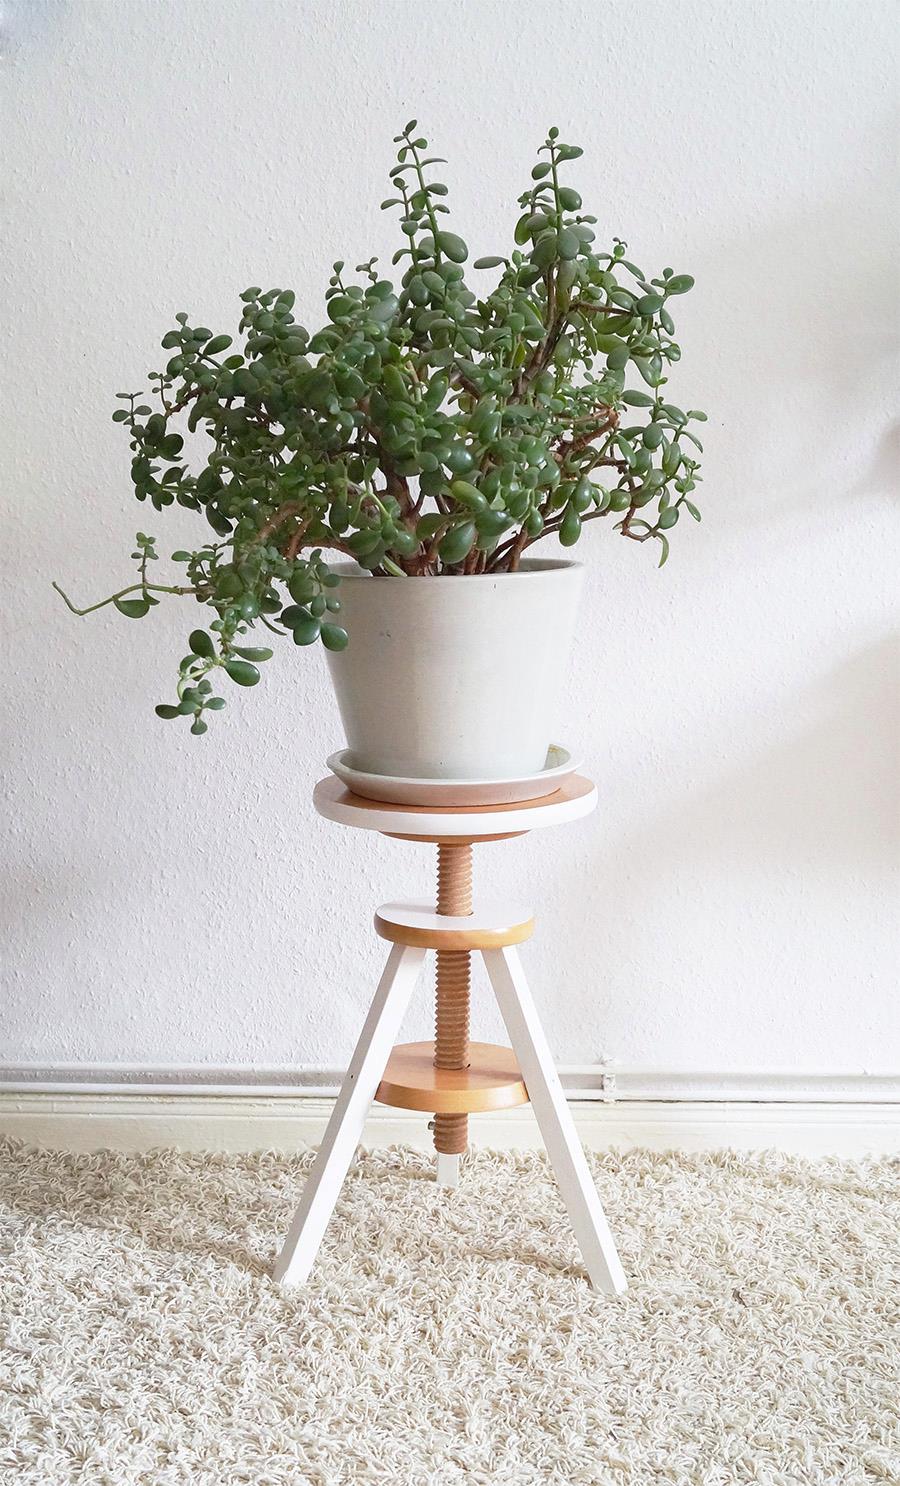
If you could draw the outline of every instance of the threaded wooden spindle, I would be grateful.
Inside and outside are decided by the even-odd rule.
[[[438,951],[436,957],[435,1066],[444,1069],[463,1069],[469,1064],[470,953],[466,951]],[[472,913],[472,846],[467,843],[438,845],[438,863],[437,913],[441,915],[464,916]],[[436,1114],[434,1121],[434,1145],[436,1152],[449,1155],[464,1154],[468,1141],[468,1118],[466,1114],[456,1115]]]

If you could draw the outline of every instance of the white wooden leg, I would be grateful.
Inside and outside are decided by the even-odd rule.
[[[301,1200],[274,1269],[275,1279],[289,1285],[301,1284],[307,1279],[348,1169],[359,1142],[368,1110],[377,1088],[425,956],[425,950],[396,944],[391,950],[320,1147],[303,1190]]]
[[[459,1185],[459,1177],[460,1157],[456,1154],[437,1153],[436,1160],[436,1180],[439,1185],[456,1189]]]
[[[483,950],[486,966],[541,1132],[593,1286],[609,1294],[621,1294],[627,1289],[627,1281],[582,1148],[551,1055],[518,955],[513,948]]]

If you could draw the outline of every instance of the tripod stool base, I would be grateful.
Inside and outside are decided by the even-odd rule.
[[[589,781],[575,777],[553,797],[513,807],[424,811],[357,799],[329,780],[316,785],[316,808],[327,818],[388,834],[422,836],[441,845],[437,912],[419,903],[383,905],[375,921],[379,935],[392,941],[387,962],[274,1271],[276,1280],[295,1285],[306,1280],[362,1133],[371,1099],[434,1113],[438,1183],[456,1187],[467,1113],[531,1102],[592,1286],[612,1296],[624,1293],[627,1281],[515,947],[532,929],[530,910],[514,905],[472,905],[470,863],[443,850],[471,843],[575,819],[593,810],[597,793]],[[436,951],[447,972],[438,978],[436,1042],[391,1049],[428,948]],[[468,957],[480,953],[513,1049],[468,1042]]]

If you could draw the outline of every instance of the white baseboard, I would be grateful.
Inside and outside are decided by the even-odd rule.
[[[595,1064],[557,1066],[566,1096],[573,1101],[699,1102],[857,1104],[900,1104],[900,1074],[866,1070],[815,1072],[776,1070],[748,1071],[655,1068],[643,1065]],[[244,1067],[207,1065],[83,1064],[0,1064],[0,1093],[117,1093],[251,1096],[276,1098],[335,1097],[343,1076],[343,1068],[309,1066]]]
[[[333,1100],[308,1094],[152,1093],[136,1089],[126,1091],[39,1092],[21,1087],[0,1094],[0,1132],[33,1144],[76,1151],[106,1148],[139,1152],[163,1145],[194,1151],[240,1152],[270,1149],[290,1152],[319,1144]],[[655,1100],[607,1101],[595,1099],[570,1101],[583,1144],[594,1150],[636,1147],[701,1151],[725,1147],[743,1150],[771,1148],[804,1155],[836,1154],[849,1156],[900,1154],[900,1103],[836,1100],[826,1102]],[[540,1148],[541,1142],[532,1111],[528,1106],[470,1118],[472,1144],[498,1148]],[[363,1142],[371,1147],[403,1143],[422,1149],[431,1148],[426,1116],[374,1105],[367,1123]]]

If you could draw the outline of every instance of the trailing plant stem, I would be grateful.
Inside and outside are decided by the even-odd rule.
[[[84,616],[135,592],[157,592],[175,595],[193,595],[200,598],[208,597],[204,590],[186,586],[173,586],[153,584],[144,582],[133,584],[88,607],[78,608],[59,585],[54,580],[51,585],[60,595],[71,612],[79,616]]]

